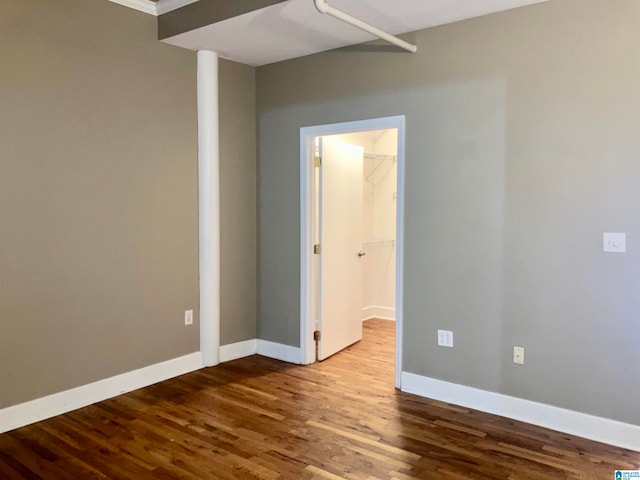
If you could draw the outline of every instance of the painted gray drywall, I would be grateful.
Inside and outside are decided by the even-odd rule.
[[[220,60],[219,68],[220,168],[221,275],[220,310],[221,322],[220,343],[224,345],[256,338],[257,293],[256,262],[257,251],[256,196],[256,143],[255,68],[226,60]]]
[[[564,0],[545,3],[419,32],[409,36],[420,48],[415,55],[358,47],[320,54],[257,69],[259,162],[259,338],[296,346],[299,342],[299,129],[305,126],[404,114],[407,120],[403,366],[406,371],[640,425],[640,371],[637,367],[637,339],[640,334],[640,225],[636,219],[640,193],[640,169],[637,127],[640,123],[640,29],[640,2],[633,0]],[[627,254],[602,253],[602,232],[627,232]],[[455,349],[436,347],[436,329],[453,329]],[[518,366],[512,363],[512,346],[526,347],[526,365]]]
[[[107,1],[65,0],[3,0],[0,4],[0,250],[0,408],[12,405],[198,351],[198,240],[196,54],[156,42],[156,18]],[[184,309],[194,308],[195,325],[184,327]]]

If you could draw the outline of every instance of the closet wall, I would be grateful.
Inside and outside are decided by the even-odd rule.
[[[382,318],[395,320],[396,252],[397,146],[397,129],[373,132],[374,138],[370,149],[365,148],[364,171],[364,206],[365,218],[363,230],[363,249],[366,254],[363,264],[363,320],[370,318]]]

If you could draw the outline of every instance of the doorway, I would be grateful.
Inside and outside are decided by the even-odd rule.
[[[360,339],[362,335],[362,321],[371,318],[395,319],[395,386],[400,389],[402,348],[402,294],[404,151],[404,115],[354,122],[302,128],[300,134],[301,185],[301,346],[303,363],[308,364],[327,357]]]

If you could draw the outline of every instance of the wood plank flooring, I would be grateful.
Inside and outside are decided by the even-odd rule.
[[[42,422],[0,435],[0,480],[31,479],[56,480],[83,479],[268,479],[349,479],[368,480],[449,479],[613,479],[615,469],[640,469],[640,454],[486,414],[399,392],[393,388],[394,323],[375,319],[365,322],[365,340],[320,364],[302,367],[254,356],[205,369]]]

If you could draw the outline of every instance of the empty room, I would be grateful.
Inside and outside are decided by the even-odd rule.
[[[640,0],[0,0],[0,479],[265,479],[407,480],[412,479],[640,479],[640,226],[636,207],[640,206]]]

